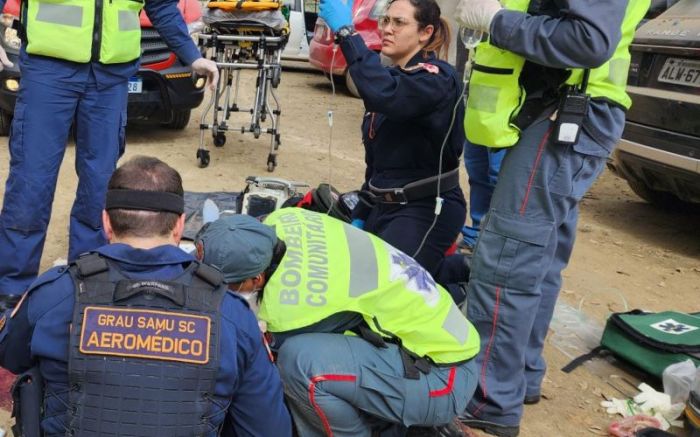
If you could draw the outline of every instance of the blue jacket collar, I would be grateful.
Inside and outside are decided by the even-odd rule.
[[[421,50],[413,56],[408,62],[404,68],[407,69],[410,67],[416,66],[417,64],[435,61],[437,59],[434,52],[427,52],[427,56],[425,51]]]
[[[186,253],[174,245],[166,245],[160,246],[150,249],[140,249],[121,243],[116,243],[103,246],[97,249],[96,252],[108,258],[121,263],[132,264],[142,266],[158,266],[188,263],[194,261],[194,257]]]

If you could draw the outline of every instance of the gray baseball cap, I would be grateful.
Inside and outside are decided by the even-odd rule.
[[[265,270],[270,264],[272,257],[273,249],[277,242],[277,238],[274,229],[247,215],[239,214],[220,218],[204,226],[197,235],[195,241],[199,257],[203,262],[219,269],[223,272],[225,281],[229,283],[236,283],[255,276]]]

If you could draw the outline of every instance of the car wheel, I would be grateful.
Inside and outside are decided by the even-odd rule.
[[[0,110],[0,136],[9,136],[10,128],[12,120],[12,114],[9,113],[3,110]]]
[[[185,110],[173,110],[173,114],[172,118],[170,122],[164,124],[164,126],[170,129],[182,130],[188,125],[191,113],[190,108]]]
[[[664,191],[655,190],[651,188],[642,181],[638,180],[627,180],[628,184],[634,193],[644,200],[652,204],[657,207],[673,211],[684,210],[692,205],[682,200],[672,193]]]
[[[346,71],[344,75],[344,76],[346,87],[348,91],[353,97],[360,98],[360,95],[358,90],[353,81],[351,75],[350,77],[349,71]]]

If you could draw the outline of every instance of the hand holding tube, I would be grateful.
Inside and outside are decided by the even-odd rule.
[[[467,28],[490,33],[490,26],[495,14],[503,8],[498,0],[460,0],[455,12],[455,18],[459,24]]]
[[[341,28],[345,26],[352,25],[352,0],[347,0],[347,3],[341,0],[320,0],[319,15],[329,26],[333,33],[337,32]]]

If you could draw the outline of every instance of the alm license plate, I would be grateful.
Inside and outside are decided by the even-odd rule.
[[[129,79],[128,84],[128,93],[141,93],[142,91],[143,83],[141,78],[137,77],[133,77]]]
[[[695,87],[700,87],[700,60],[693,60],[678,58],[668,58],[660,72],[658,79],[659,82],[663,82]]]

